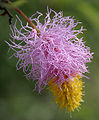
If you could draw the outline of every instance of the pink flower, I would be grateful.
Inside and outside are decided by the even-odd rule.
[[[82,75],[86,72],[88,72],[86,64],[87,62],[91,62],[91,60],[93,53],[90,53],[90,48],[86,46],[84,42],[82,36],[80,39],[77,35],[82,34],[85,29],[83,29],[82,25],[79,30],[75,28],[81,22],[74,22],[76,21],[72,18],[68,16],[67,17],[63,17],[63,13],[61,12],[57,13],[51,9],[46,13],[46,17],[44,19],[44,24],[43,24],[39,21],[42,14],[38,12],[31,16],[30,20],[36,23],[36,27],[41,31],[40,36],[38,36],[36,30],[29,26],[28,22],[24,27],[21,20],[17,17],[20,23],[21,27],[19,30],[17,27],[17,20],[15,23],[13,27],[12,29],[11,27],[12,33],[12,40],[10,40],[11,44],[7,42],[11,49],[15,51],[13,55],[17,57],[18,59],[17,65],[16,66],[18,71],[21,67],[23,70],[28,80],[29,79],[37,80],[36,87],[38,87],[40,93],[40,91],[47,85],[49,80],[56,76],[59,78],[55,81],[58,84],[63,83],[65,79],[66,80],[70,79],[72,76],[76,76],[76,74],[78,74]],[[51,17],[51,13],[55,13],[53,17]],[[39,15],[38,16],[38,17],[35,16]]]

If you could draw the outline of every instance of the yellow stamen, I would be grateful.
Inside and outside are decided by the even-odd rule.
[[[58,85],[55,83],[54,82],[56,78],[51,79],[48,83],[49,87],[49,90],[54,94],[56,103],[58,104],[61,109],[65,108],[70,111],[73,111],[79,107],[80,103],[81,101],[82,103],[82,80],[80,79],[81,77],[82,76],[78,75],[76,77],[71,80],[70,78],[69,80],[62,83],[59,84],[61,85]]]

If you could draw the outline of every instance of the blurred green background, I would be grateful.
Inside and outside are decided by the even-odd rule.
[[[18,7],[29,17],[34,13],[37,11],[39,11],[45,14],[47,6],[52,9],[53,9],[57,12],[61,11],[62,10],[64,14],[64,16],[74,16],[77,20],[81,21],[84,28],[87,28],[87,32],[84,33],[84,40],[86,40],[86,45],[90,46],[91,47],[91,51],[94,51],[94,58],[91,63],[88,64],[89,68],[89,74],[86,75],[91,79],[84,79],[85,83],[85,89],[84,87],[85,95],[83,98],[85,102],[83,103],[82,103],[80,111],[75,111],[70,118],[70,114],[60,110],[56,105],[53,100],[53,98],[51,94],[46,90],[42,91],[40,95],[36,92],[38,91],[33,92],[33,89],[34,85],[32,81],[32,80],[27,81],[22,70],[18,71],[16,71],[16,64],[17,60],[13,57],[14,58],[10,59],[9,60],[8,45],[4,42],[10,38],[9,34],[10,32],[8,20],[8,16],[0,17],[0,120],[99,120],[99,79],[99,26],[99,0],[30,0],[24,1],[26,0],[21,0],[15,1],[13,0]],[[10,10],[13,15],[14,16],[15,16],[16,12]],[[13,24],[15,20],[15,18],[14,17]],[[25,20],[21,17],[23,21]]]

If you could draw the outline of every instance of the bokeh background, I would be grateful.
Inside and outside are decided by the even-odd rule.
[[[46,90],[42,91],[40,95],[36,92],[38,91],[33,92],[33,89],[34,85],[32,81],[32,80],[27,81],[22,70],[18,71],[16,71],[16,64],[17,60],[13,57],[12,59],[9,59],[10,55],[8,52],[8,47],[4,40],[8,41],[10,37],[9,35],[10,31],[9,27],[8,16],[0,17],[0,120],[99,120],[99,66],[99,0],[25,0],[12,0],[12,2],[22,10],[29,18],[34,12],[39,11],[45,14],[47,6],[50,8],[55,10],[56,12],[63,11],[65,17],[66,16],[75,16],[75,19],[81,21],[83,26],[87,29],[87,32],[84,32],[84,40],[86,40],[86,45],[90,46],[91,47],[91,51],[94,51],[94,58],[91,63],[88,64],[89,68],[89,74],[86,75],[91,79],[83,79],[85,87],[84,89],[85,95],[83,98],[85,102],[81,104],[81,108],[80,110],[70,114],[64,111],[61,111],[54,102],[53,100],[53,96]],[[13,20],[13,24],[15,20],[15,18],[16,12],[15,12],[10,9],[10,11],[13,15],[14,19]],[[25,24],[25,20],[21,17],[20,17],[23,21]]]

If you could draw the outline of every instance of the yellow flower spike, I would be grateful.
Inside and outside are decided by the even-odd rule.
[[[65,83],[60,83],[60,85],[58,85],[55,83],[54,82],[56,78],[51,79],[48,83],[49,87],[49,89],[53,94],[55,97],[55,101],[59,106],[62,110],[63,109],[65,108],[70,111],[74,111],[74,110],[79,108],[80,104],[80,102],[83,102],[82,97],[82,87],[83,83],[81,79],[81,76],[80,75],[76,75],[76,77],[72,79],[68,79],[70,80],[63,82]]]

